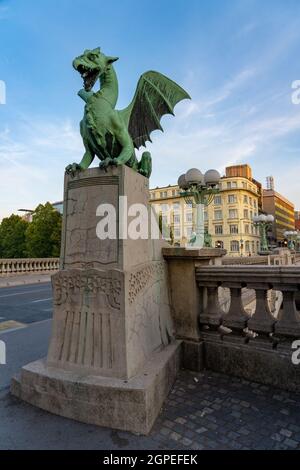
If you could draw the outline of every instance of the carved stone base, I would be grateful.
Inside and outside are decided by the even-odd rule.
[[[15,377],[11,384],[11,393],[17,397],[33,405],[55,414],[83,422],[148,435],[164,401],[173,384],[180,365],[180,356],[181,342],[177,341],[161,351],[153,354],[141,373],[128,381],[115,378],[102,377],[90,375],[83,377],[72,372],[47,366],[45,360],[39,360],[29,364],[22,368],[20,377]]]
[[[80,172],[73,178],[69,175],[65,175],[64,211],[62,237],[61,270],[52,277],[54,309],[52,331],[47,360],[30,364],[22,369],[20,382],[13,380],[12,392],[24,400],[54,413],[86,422],[142,433],[149,431],[175,378],[178,365],[178,343],[174,338],[174,329],[171,317],[166,264],[160,252],[165,242],[151,238],[153,225],[145,223],[152,220],[149,203],[149,180],[126,166],[112,167],[106,171],[95,168]],[[137,220],[129,211],[135,206],[145,213],[139,222],[149,226],[147,236],[132,237],[131,224]],[[110,237],[99,236],[99,224],[107,225],[106,214],[109,210]]]

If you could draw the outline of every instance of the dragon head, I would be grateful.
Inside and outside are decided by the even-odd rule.
[[[87,91],[91,91],[97,80],[99,78],[105,73],[110,65],[118,59],[117,57],[113,57],[105,56],[102,52],[101,54],[100,47],[92,50],[85,50],[83,54],[74,59],[73,64],[74,69],[79,72],[82,77],[84,81],[84,89]]]

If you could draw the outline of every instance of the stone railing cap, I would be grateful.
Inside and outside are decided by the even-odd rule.
[[[211,258],[222,257],[226,254],[226,250],[221,249],[217,248],[208,248],[196,249],[180,247],[166,247],[162,249],[162,253],[163,257],[167,259],[169,258],[192,259],[207,259]]]

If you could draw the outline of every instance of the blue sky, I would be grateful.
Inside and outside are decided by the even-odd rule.
[[[205,170],[216,166],[222,173],[226,165],[239,162],[248,163],[252,166],[254,177],[264,183],[267,175],[274,175],[276,189],[294,202],[296,207],[300,209],[299,177],[300,173],[300,106],[293,105],[291,99],[291,83],[300,78],[300,0],[112,0],[108,1],[96,0],[0,0],[0,79],[6,82],[6,105],[0,105],[0,219],[21,207],[33,208],[40,202],[61,200],[65,165],[80,160],[83,150],[78,126],[83,112],[83,103],[76,95],[82,81],[71,65],[72,60],[86,48],[101,47],[104,53],[121,57],[116,64],[120,87],[119,108],[125,107],[131,100],[139,77],[146,69],[158,70],[181,84],[192,97],[192,101],[184,101],[175,108],[176,117],[167,116],[163,118],[164,134],[156,130],[152,135],[153,144],[148,146],[153,158],[152,186],[176,183],[178,175],[195,166]]]

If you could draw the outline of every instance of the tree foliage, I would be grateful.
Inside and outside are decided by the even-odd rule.
[[[19,216],[14,214],[9,217],[3,219],[0,225],[0,254],[1,258],[22,258],[26,257],[26,234],[27,228],[29,224]]]
[[[32,221],[28,226],[26,232],[26,245],[28,257],[58,257],[60,253],[62,219],[62,217],[60,213],[48,202],[44,205],[39,205],[34,212]]]

